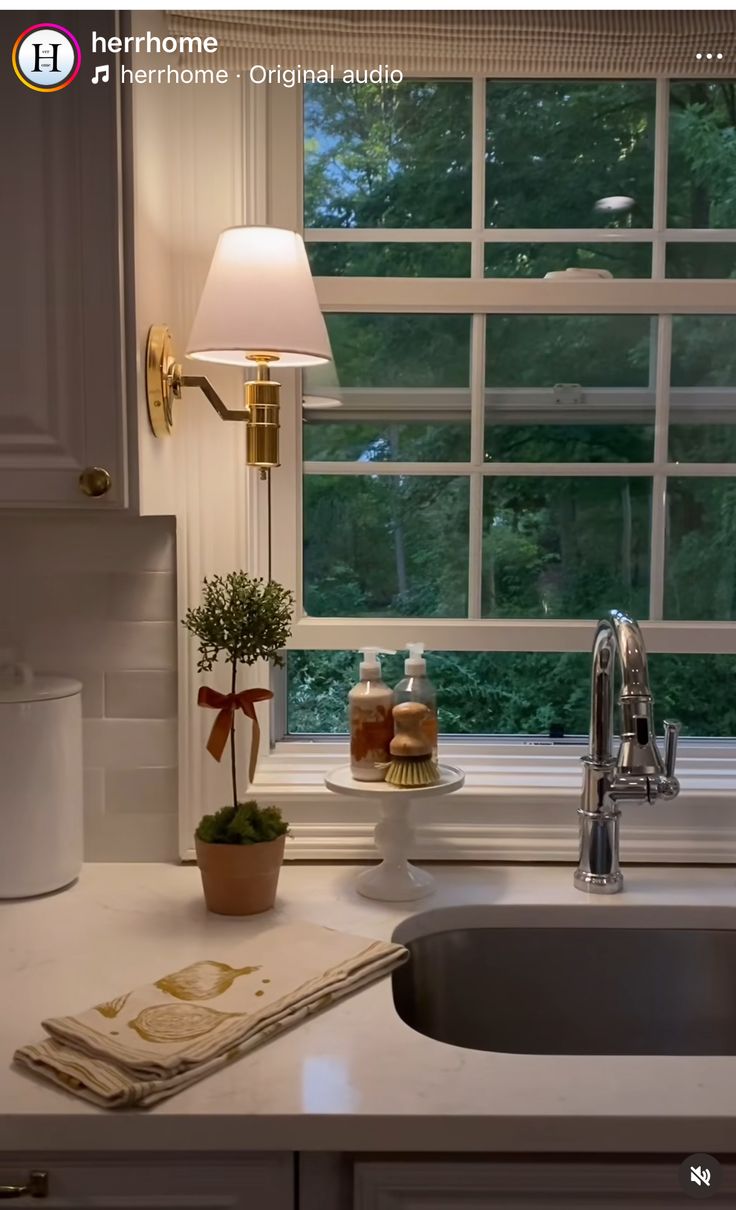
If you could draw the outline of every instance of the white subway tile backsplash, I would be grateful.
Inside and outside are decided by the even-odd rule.
[[[0,594],[0,618],[10,623],[26,621],[47,622],[51,606],[56,621],[172,621],[176,612],[176,580],[174,574],[161,571],[108,573],[53,571],[26,574],[7,583]]]
[[[109,718],[174,718],[177,713],[177,678],[174,670],[122,670],[117,672],[108,672],[105,677],[105,715]]]
[[[107,812],[126,814],[152,813],[177,814],[177,768],[137,768],[133,769],[107,769],[105,776],[105,803]]]
[[[12,646],[16,658],[29,661],[37,670],[74,676],[83,682],[84,748],[85,850],[86,860],[173,860],[177,853],[177,769],[176,685],[177,635],[175,523],[172,518],[139,518],[124,516],[83,517],[60,513],[18,517],[0,516],[0,564],[5,572],[0,587],[0,647]]]
[[[104,770],[89,766],[84,769],[83,787],[85,819],[100,816],[104,810],[105,802],[105,787]]]
[[[172,766],[177,765],[177,726],[175,720],[91,719],[83,723],[84,756],[85,764],[110,769],[130,769],[151,767]]]
[[[101,718],[104,713],[104,674],[100,671],[90,671],[77,678],[82,681],[82,712],[84,718]],[[64,675],[70,675],[67,669],[63,669]]]
[[[0,561],[6,566],[12,566],[16,571],[37,574],[42,571],[77,572],[166,571],[171,572],[175,564],[175,526],[172,518],[158,517],[81,517],[50,513],[42,517],[11,518],[0,522]]]
[[[178,825],[176,815],[155,813],[125,814],[107,812],[91,821],[85,832],[85,860],[97,862],[175,861],[178,853]]]
[[[25,627],[20,641],[22,648],[21,656],[47,671],[56,671],[62,661],[68,670],[76,669],[78,674],[91,670],[117,671],[131,669],[172,669],[176,668],[177,628],[175,622],[85,622],[55,619],[50,623],[32,621]]]
[[[109,576],[109,617],[118,620],[169,621],[176,615],[176,581],[174,575],[160,572],[129,573],[116,573]]]

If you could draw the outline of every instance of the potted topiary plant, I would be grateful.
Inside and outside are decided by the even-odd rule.
[[[252,723],[249,781],[253,780],[261,735],[254,703],[272,698],[271,690],[256,688],[237,691],[238,665],[252,665],[263,659],[279,666],[283,663],[280,653],[291,632],[293,595],[276,582],[251,577],[241,571],[204,579],[202,604],[188,610],[182,624],[199,640],[199,671],[210,671],[222,654],[231,666],[230,693],[223,694],[206,685],[199,688],[198,705],[218,710],[207,744],[208,752],[219,762],[229,739],[232,789],[232,803],[211,815],[204,815],[195,833],[195,847],[208,909],[221,914],[246,915],[267,910],[273,905],[288,826],[275,807],[259,808],[256,802],[239,803],[235,725],[236,710],[241,710]]]
[[[277,807],[260,808],[255,800],[233,806],[227,805],[213,814],[203,816],[195,832],[195,846],[207,907],[212,912],[228,915],[249,915],[269,910],[274,904],[288,827]]]

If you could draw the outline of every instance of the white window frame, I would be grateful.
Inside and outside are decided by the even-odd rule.
[[[381,463],[380,474],[464,475],[470,477],[471,511],[469,590],[469,619],[395,619],[307,618],[302,607],[301,383],[299,374],[283,372],[281,467],[272,472],[269,510],[253,506],[249,517],[251,568],[292,588],[298,605],[289,649],[356,649],[368,642],[399,649],[420,635],[429,649],[562,652],[590,650],[595,620],[488,619],[480,617],[481,530],[478,501],[486,475],[646,477],[653,481],[650,619],[642,624],[649,652],[736,654],[736,623],[662,621],[666,476],[734,476],[734,464],[669,464],[666,449],[672,315],[736,313],[736,282],[664,279],[666,242],[733,242],[736,231],[666,230],[666,192],[669,79],[657,79],[653,228],[633,231],[484,229],[485,76],[473,77],[473,135],[472,228],[466,231],[368,230],[310,231],[308,241],[471,241],[471,278],[433,278],[430,292],[424,279],[316,278],[318,296],[325,312],[451,312],[472,314],[471,463]],[[485,463],[483,459],[485,316],[496,313],[635,313],[659,315],[656,358],[655,441],[651,463]],[[449,738],[444,749],[468,771],[467,783],[451,805],[422,809],[416,856],[438,859],[573,860],[575,851],[582,745],[522,737],[488,738]],[[293,826],[292,856],[356,859],[372,852],[373,813],[324,790],[324,773],[347,758],[347,743],[339,737],[280,740],[285,731],[285,694],[278,691],[253,789],[288,810]],[[736,742],[687,740],[682,743],[679,769],[684,791],[675,803],[655,809],[628,808],[622,831],[626,860],[736,862],[736,817],[730,809],[736,790]],[[653,278],[572,283],[483,277],[486,242],[581,242],[649,242],[653,249]],[[300,229],[302,208],[302,122],[302,90],[269,87],[263,109],[267,222]],[[306,473],[376,474],[375,464],[307,463]],[[715,411],[726,399],[714,391],[711,404]],[[683,391],[678,406],[693,402]],[[285,677],[274,673],[276,690]]]

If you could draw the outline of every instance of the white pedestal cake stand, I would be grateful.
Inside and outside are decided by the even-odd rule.
[[[349,765],[342,766],[325,776],[325,786],[337,794],[375,800],[380,810],[380,819],[375,828],[375,843],[382,860],[379,865],[363,872],[357,880],[357,890],[364,896],[375,899],[396,901],[417,899],[432,892],[435,880],[431,874],[412,865],[407,859],[413,839],[413,829],[410,819],[411,801],[452,793],[464,784],[465,774],[454,766],[440,764],[441,782],[436,785],[407,789],[394,786],[383,781],[365,782],[354,779]]]

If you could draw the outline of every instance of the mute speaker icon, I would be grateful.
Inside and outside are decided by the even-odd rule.
[[[722,1182],[722,1167],[718,1159],[708,1153],[692,1153],[680,1163],[678,1173],[680,1186],[683,1192],[691,1199],[707,1199],[716,1195]]]

